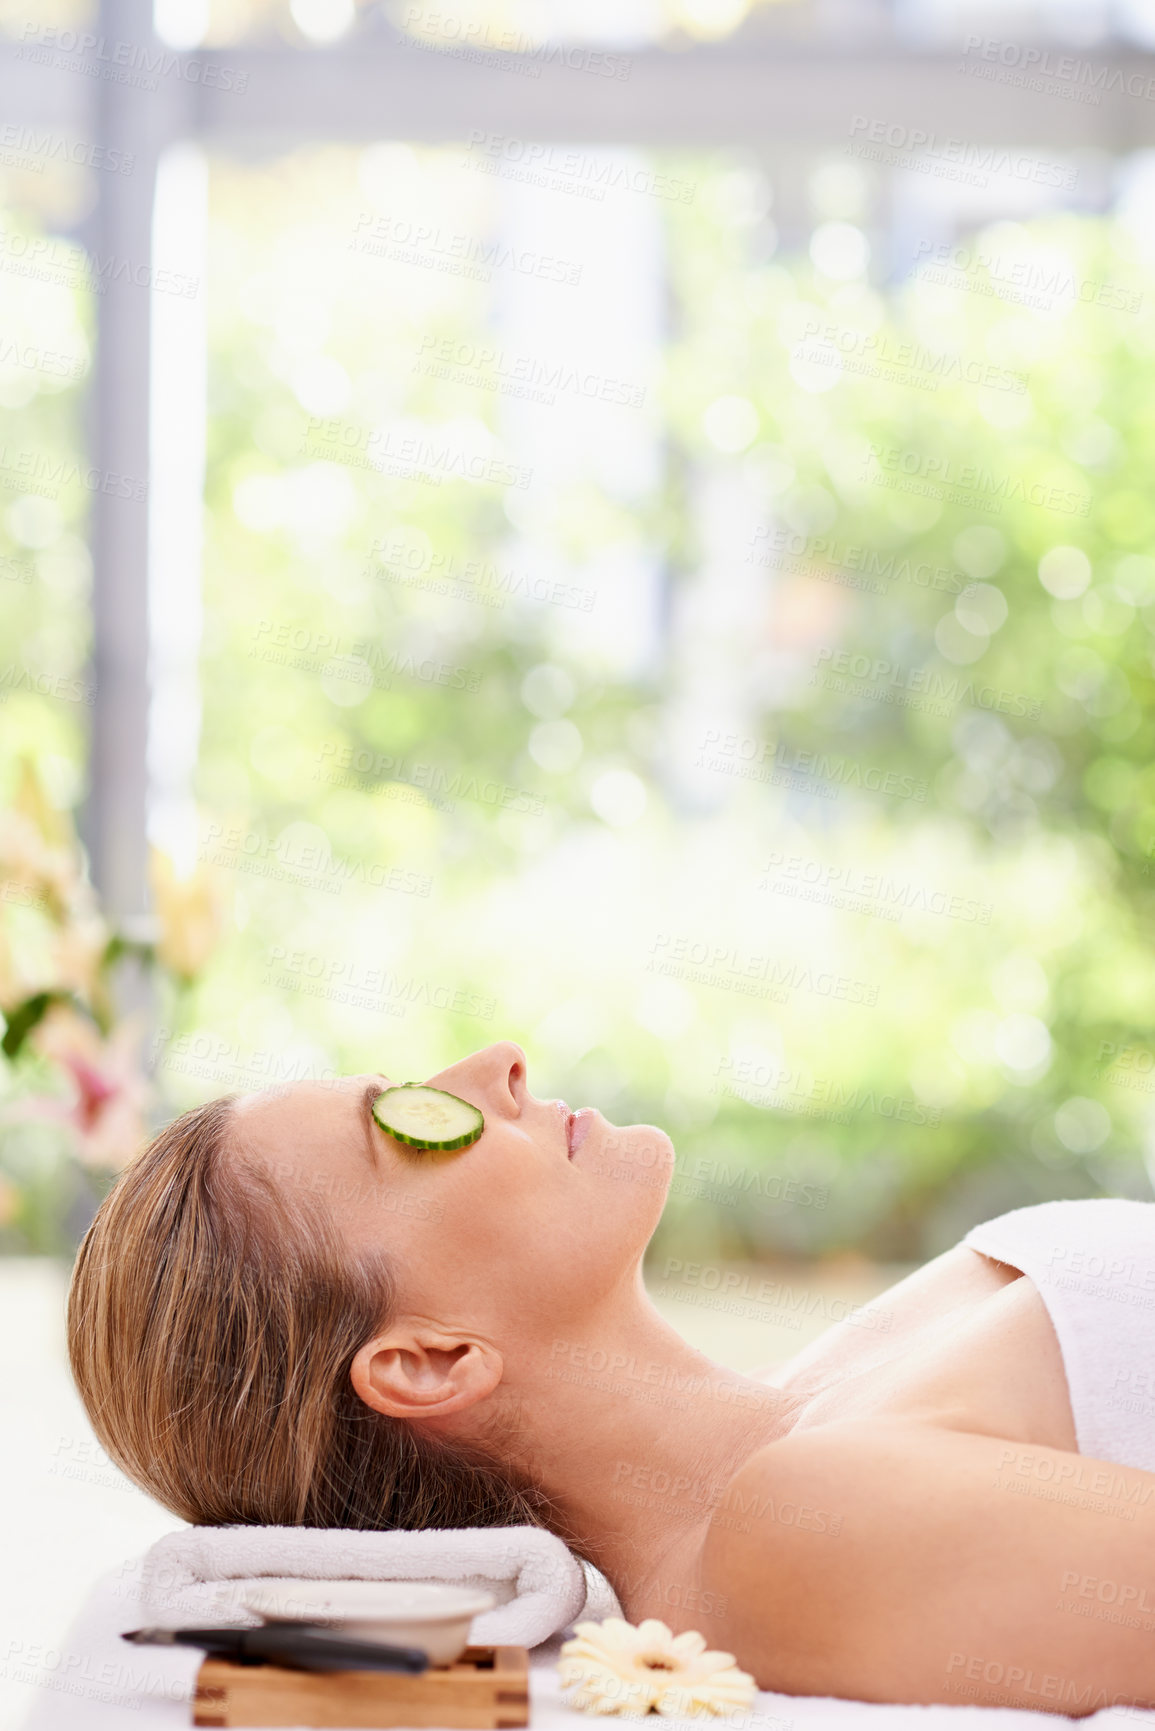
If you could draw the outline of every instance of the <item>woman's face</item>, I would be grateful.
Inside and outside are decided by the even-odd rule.
[[[529,1091],[525,1053],[513,1042],[501,1042],[422,1080],[468,1101],[484,1114],[481,1138],[468,1148],[444,1155],[407,1149],[377,1127],[368,1110],[375,1095],[409,1077],[364,1074],[333,1083],[303,1083],[243,1097],[237,1104],[238,1145],[243,1155],[258,1158],[278,1181],[326,1197],[351,1251],[375,1244],[388,1253],[396,1277],[399,1303],[413,1316],[480,1332],[504,1350],[553,1342],[589,1318],[623,1281],[635,1281],[643,1252],[661,1213],[673,1168],[673,1148],[665,1132],[650,1126],[615,1127],[594,1110],[573,1120],[565,1102],[538,1099]]]

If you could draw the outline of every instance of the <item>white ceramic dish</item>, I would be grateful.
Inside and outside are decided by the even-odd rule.
[[[431,1665],[451,1664],[467,1646],[471,1619],[495,1605],[493,1593],[449,1584],[421,1582],[305,1581],[251,1589],[242,1600],[246,1608],[264,1617],[266,1621],[309,1621],[333,1628],[334,1632],[400,1646],[417,1646],[427,1651]]]

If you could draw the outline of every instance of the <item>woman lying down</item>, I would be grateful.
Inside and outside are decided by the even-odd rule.
[[[1080,1717],[1111,1703],[1155,1703],[1155,1204],[1110,1200],[1048,1202],[991,1220],[763,1379],[727,1371],[693,1349],[656,1313],[640,1274],[674,1164],[667,1136],[530,1094],[523,1050],[502,1042],[414,1087],[369,1074],[218,1100],[172,1122],[120,1177],[80,1249],[68,1305],[71,1366],[101,1444],[139,1485],[184,1521],[381,1529],[541,1524],[606,1573],[631,1623],[650,1617],[702,1633],[770,1690],[882,1702],[1016,1705]]]

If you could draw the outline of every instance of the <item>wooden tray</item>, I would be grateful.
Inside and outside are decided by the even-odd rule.
[[[246,1666],[218,1658],[205,1658],[197,1674],[193,1724],[206,1727],[393,1727],[496,1728],[526,1726],[529,1722],[528,1650],[517,1646],[470,1646],[452,1665],[432,1667],[422,1674],[377,1671],[307,1672],[271,1665]]]

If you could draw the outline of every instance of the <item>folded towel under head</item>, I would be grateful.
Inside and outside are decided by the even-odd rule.
[[[584,1617],[598,1620],[623,1613],[607,1577],[575,1554],[554,1534],[538,1526],[374,1531],[245,1525],[225,1527],[191,1527],[162,1538],[144,1555],[141,1577],[142,1604],[149,1623],[176,1628],[183,1623],[257,1625],[262,1619],[241,1605],[246,1590],[256,1585],[290,1587],[304,1580],[436,1581],[491,1590],[498,1603],[472,1621],[470,1639],[479,1644],[537,1645]]]

